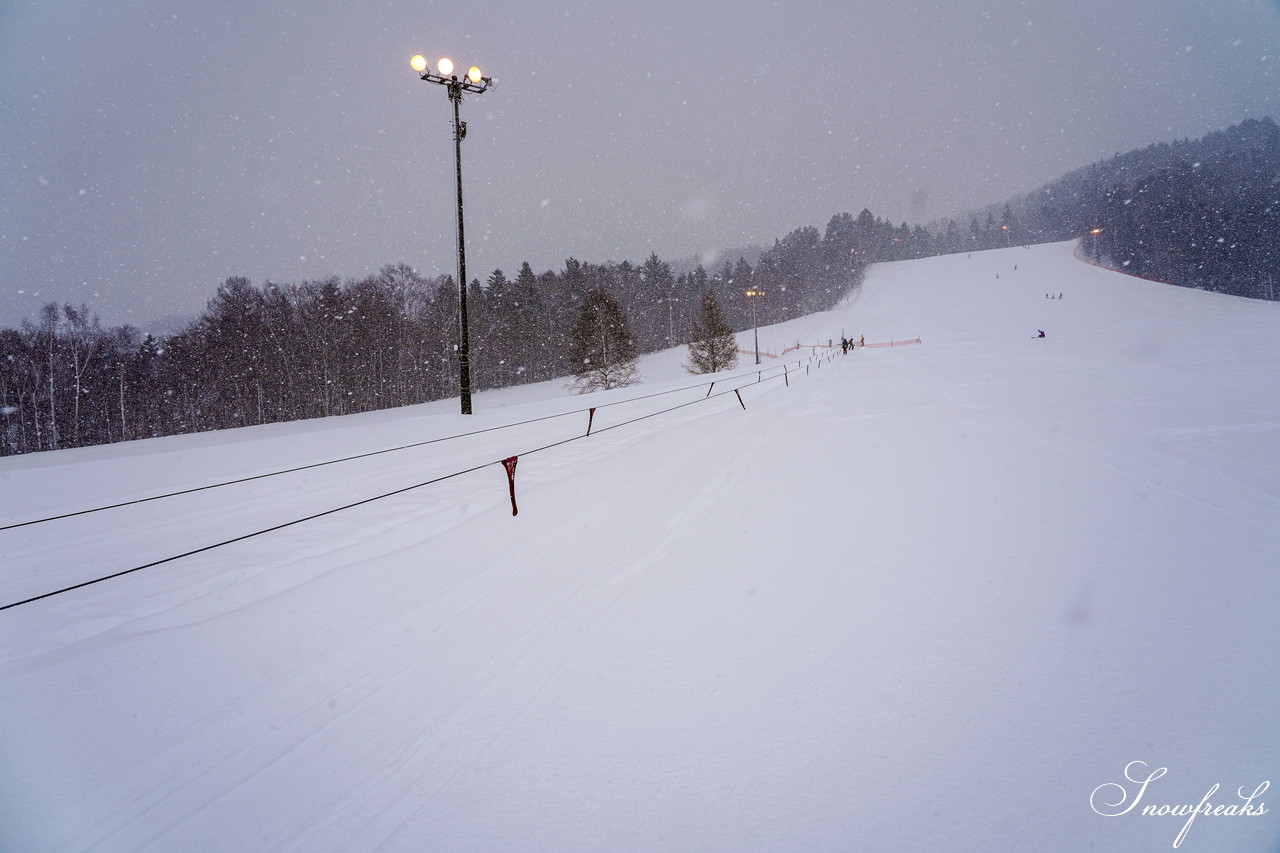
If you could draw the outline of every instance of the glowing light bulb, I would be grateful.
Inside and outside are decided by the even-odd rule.
[[[482,79],[482,75],[480,69],[476,66],[471,66],[467,73],[467,78],[473,83],[478,84]]]
[[[446,57],[442,57],[437,63],[437,71],[443,76],[447,77],[452,75],[454,68],[453,62]]]
[[[414,55],[410,60],[411,67],[420,74],[428,68],[428,61],[423,55]]]

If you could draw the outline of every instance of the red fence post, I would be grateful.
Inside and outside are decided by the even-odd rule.
[[[502,463],[507,473],[512,510],[512,515],[516,516],[518,512],[515,495],[514,474],[518,459],[517,455],[502,460]]]

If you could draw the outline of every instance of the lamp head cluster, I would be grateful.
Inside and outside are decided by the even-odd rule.
[[[487,90],[492,84],[492,78],[483,76],[478,66],[471,66],[460,80],[456,74],[453,61],[445,56],[436,61],[434,73],[431,69],[429,60],[424,55],[414,55],[410,60],[410,65],[422,80],[455,87],[460,91],[479,93]]]

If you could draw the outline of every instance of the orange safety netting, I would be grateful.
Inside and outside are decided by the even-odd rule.
[[[876,348],[902,346],[923,343],[919,337],[915,339],[899,340],[890,339],[886,342],[871,342],[867,343],[853,342],[852,347],[863,347]],[[826,349],[834,349],[834,345],[830,344],[798,344],[782,349],[781,356],[797,350],[806,349],[815,350],[819,348]],[[775,358],[781,357],[771,352],[761,350],[758,354],[762,357]],[[756,355],[755,350],[737,349],[737,352],[742,355]]]

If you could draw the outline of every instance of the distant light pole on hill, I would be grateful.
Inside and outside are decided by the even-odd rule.
[[[763,291],[751,289],[744,292],[750,300],[752,312],[755,357],[755,364],[760,365],[760,353],[758,341],[758,327],[756,309],[756,298],[765,294]]]
[[[1099,235],[1104,230],[1100,227],[1092,228],[1090,232],[1092,236],[1094,262],[1100,263]]]
[[[675,347],[674,330],[673,303],[680,302],[679,297],[670,296],[665,297],[661,297],[660,301],[665,301],[668,307],[669,323],[669,347]]]
[[[468,415],[472,413],[469,361],[469,343],[467,305],[467,280],[466,276],[461,157],[461,142],[466,136],[466,123],[460,120],[459,107],[464,92],[478,94],[486,91],[492,86],[492,78],[482,76],[478,67],[472,66],[461,80],[454,73],[454,65],[450,59],[443,57],[436,62],[437,73],[430,72],[428,60],[423,55],[414,55],[409,62],[422,80],[445,86],[453,106],[457,201],[457,229],[458,279],[460,306],[460,333],[459,354],[461,414]]]

